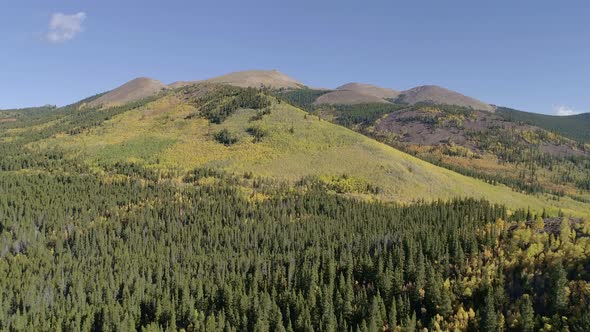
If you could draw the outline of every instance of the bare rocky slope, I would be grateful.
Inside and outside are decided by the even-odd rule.
[[[304,84],[292,78],[287,75],[276,70],[248,70],[246,71],[239,71],[216,77],[211,78],[201,81],[180,81],[171,84],[169,87],[176,88],[200,82],[216,83],[232,85],[240,87],[252,87],[259,88],[264,87],[276,89],[294,89],[306,87]]]
[[[378,103],[399,102],[407,103],[413,105],[419,103],[446,104],[493,112],[496,108],[491,105],[448,89],[432,85],[419,86],[402,92],[369,84],[359,83],[349,83],[339,87],[332,91],[318,97],[314,104],[349,105],[369,103]]]
[[[167,86],[159,81],[148,78],[138,78],[128,82],[117,88],[110,91],[89,103],[90,106],[108,105],[109,106],[122,104],[155,95],[165,89],[176,88],[198,83],[205,83],[226,84],[241,87],[246,87],[294,90],[307,87],[304,84],[276,70],[248,70],[235,72],[224,75],[203,80],[191,81],[178,81]],[[478,110],[494,111],[495,107],[475,99],[438,86],[428,85],[413,88],[402,92],[369,84],[353,82],[343,85],[330,92],[324,94],[318,97],[313,104],[348,105],[371,103],[388,103],[394,101],[416,104],[421,102],[439,104],[457,105]]]
[[[427,103],[454,105],[470,108],[477,110],[494,111],[495,107],[491,105],[448,89],[439,86],[431,85],[424,85],[401,92],[399,99],[401,101],[410,104],[414,104],[422,102]]]
[[[336,105],[338,104],[347,105],[369,103],[388,103],[388,99],[395,99],[399,94],[399,92],[388,88],[384,88],[369,84],[352,82],[341,86],[333,91],[320,96],[315,102],[316,105],[323,104],[329,104]]]
[[[122,104],[133,101],[152,96],[164,90],[169,89],[169,87],[160,81],[149,78],[141,77],[132,80],[110,91],[89,103],[90,106],[109,105],[115,105]]]
[[[351,83],[345,84],[335,89],[338,90],[354,91],[356,92],[381,98],[385,99],[397,97],[400,93],[400,92],[392,89],[386,88],[381,87],[369,84],[353,82]]]

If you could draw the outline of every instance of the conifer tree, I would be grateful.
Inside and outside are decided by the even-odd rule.
[[[495,307],[494,300],[494,294],[492,286],[488,286],[483,307],[480,310],[480,330],[486,332],[494,332],[498,331],[498,318]]]
[[[389,309],[388,320],[388,324],[390,328],[390,330],[396,327],[397,325],[397,308],[396,301],[394,297],[392,297],[391,304]]]
[[[550,276],[550,288],[547,290],[549,295],[550,301],[550,307],[553,313],[562,313],[566,307],[568,303],[567,290],[566,291],[567,283],[567,278],[566,273],[560,260],[552,269]]]
[[[522,296],[520,306],[520,327],[523,332],[530,332],[534,331],[535,326],[533,305],[529,295],[526,294]]]

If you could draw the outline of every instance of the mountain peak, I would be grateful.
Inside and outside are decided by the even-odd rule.
[[[250,70],[234,72],[205,80],[206,82],[228,84],[243,87],[256,87],[285,88],[300,88],[305,86],[304,84],[275,69],[270,70]]]
[[[180,81],[170,84],[169,87],[173,88],[177,88],[201,82],[221,84],[226,84],[241,87],[255,87],[253,88],[267,87],[277,89],[295,89],[305,87],[305,85],[297,80],[275,69],[269,70],[248,70],[233,72],[204,80],[188,81]]]
[[[158,83],[163,84],[159,81],[148,77],[138,77],[129,81],[122,85],[135,84],[147,84]]]
[[[401,93],[402,101],[411,104],[422,102],[429,102],[439,104],[455,105],[479,110],[494,111],[495,107],[491,105],[440,86],[434,85],[424,85],[412,88]]]
[[[336,90],[340,90],[355,91],[355,92],[372,96],[385,99],[388,98],[394,98],[398,96],[399,92],[395,90],[381,87],[375,85],[364,83],[355,82],[351,82],[343,85],[336,88]]]
[[[89,103],[90,106],[122,104],[133,101],[152,96],[163,90],[168,89],[166,85],[159,81],[148,77],[138,77],[110,91]]]
[[[320,96],[316,101],[315,104],[340,104],[347,105],[369,103],[388,103],[388,99],[392,99],[398,96],[399,92],[391,89],[379,87],[371,84],[352,82],[337,87],[335,90]]]

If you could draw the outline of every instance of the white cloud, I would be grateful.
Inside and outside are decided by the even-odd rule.
[[[55,13],[53,14],[49,23],[49,30],[46,36],[47,40],[52,43],[60,43],[68,41],[72,39],[79,33],[83,30],[82,24],[86,17],[86,13],[80,11],[79,13],[68,15],[61,13]]]
[[[580,113],[567,106],[563,105],[559,106],[554,107],[555,114],[559,116],[566,116],[578,114]]]

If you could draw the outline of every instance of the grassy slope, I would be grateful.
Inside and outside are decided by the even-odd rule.
[[[117,116],[98,127],[78,135],[61,135],[43,142],[39,147],[56,145],[66,148],[73,154],[80,154],[91,163],[120,161],[141,161],[156,167],[189,169],[199,166],[215,166],[239,173],[249,171],[259,175],[294,181],[306,175],[350,175],[380,186],[383,190],[382,199],[406,202],[422,199],[448,198],[461,196],[480,197],[515,208],[529,208],[539,211],[545,207],[554,213],[560,208],[567,214],[590,216],[590,206],[567,198],[556,201],[550,200],[546,197],[535,197],[517,193],[504,186],[493,186],[433,165],[347,129],[319,119],[285,103],[273,105],[272,113],[259,121],[249,122],[249,118],[254,114],[254,110],[241,110],[219,125],[209,125],[208,121],[200,118],[185,119],[194,109],[171,96],[167,96],[149,104],[141,110],[133,110]],[[212,134],[225,127],[241,138],[237,144],[227,147],[213,140]],[[245,130],[251,125],[257,125],[268,131],[269,135],[258,143],[253,143],[252,138]]]

